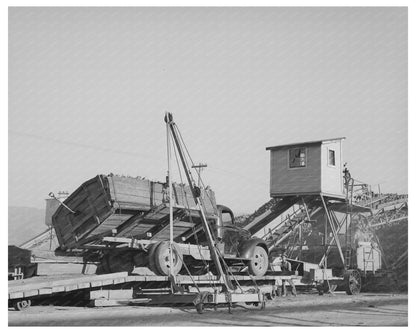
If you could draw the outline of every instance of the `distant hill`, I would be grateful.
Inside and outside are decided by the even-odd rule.
[[[8,244],[18,246],[24,242],[36,236],[47,229],[45,222],[45,209],[40,209],[28,207],[23,207],[9,206],[8,223]]]

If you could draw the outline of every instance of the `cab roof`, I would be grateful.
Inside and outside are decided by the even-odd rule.
[[[273,150],[285,147],[297,146],[302,145],[310,145],[314,144],[327,142],[334,141],[339,141],[347,138],[345,137],[336,137],[338,138],[320,139],[322,140],[308,141],[295,143],[291,143],[274,146],[266,147],[266,150]]]

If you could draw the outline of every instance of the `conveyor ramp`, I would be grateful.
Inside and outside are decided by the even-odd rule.
[[[302,198],[295,196],[286,197],[277,199],[272,199],[269,203],[269,208],[265,210],[265,212],[253,218],[249,216],[248,220],[253,219],[247,224],[243,228],[248,231],[253,235],[265,227],[274,220],[294,205],[300,202]]]

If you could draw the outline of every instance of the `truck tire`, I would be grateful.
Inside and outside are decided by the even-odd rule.
[[[31,300],[21,299],[23,300],[15,301],[13,305],[15,310],[18,311],[23,311],[28,309],[31,305]]]
[[[169,246],[169,242],[161,242],[156,248],[153,256],[155,265],[157,272],[161,275],[167,276],[170,274],[177,275],[182,268],[183,262],[183,257],[179,250],[173,245],[173,267],[171,272],[170,267],[170,259]]]
[[[149,269],[157,275],[158,275],[158,271],[156,267],[155,258],[155,254],[156,248],[162,243],[158,242],[160,243],[156,243],[152,244],[149,248],[148,255],[148,265]]]
[[[248,269],[250,274],[256,276],[263,276],[267,271],[269,263],[267,251],[264,248],[260,246],[256,246],[253,252],[253,255],[248,265]]]
[[[344,281],[346,285],[346,293],[349,295],[356,295],[360,293],[361,289],[361,276],[358,270],[350,269],[352,270],[347,270],[345,274],[344,275]]]

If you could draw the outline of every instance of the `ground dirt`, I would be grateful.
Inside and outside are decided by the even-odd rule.
[[[408,296],[404,294],[382,294],[366,293],[355,296],[350,296],[340,292],[333,295],[302,294],[296,297],[292,296],[281,298],[268,302],[264,310],[251,305],[239,304],[228,312],[228,308],[220,308],[216,311],[211,308],[205,309],[204,314],[198,314],[194,307],[168,307],[128,306],[105,308],[99,308],[44,306],[33,306],[26,311],[20,312],[9,309],[9,326],[408,326]]]

